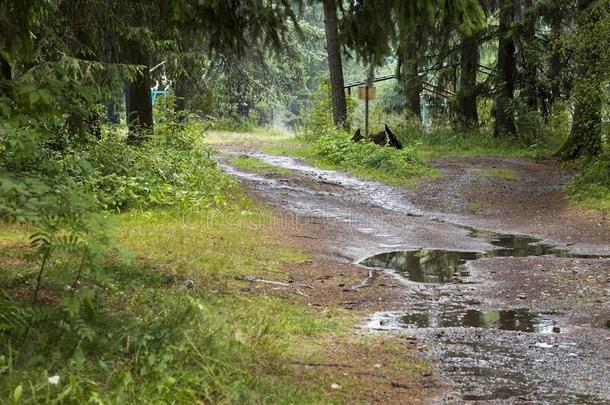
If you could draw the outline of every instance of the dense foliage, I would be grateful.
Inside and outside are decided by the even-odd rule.
[[[580,173],[578,173],[568,186],[566,190],[569,196],[579,203],[587,207],[601,209],[605,211],[610,210],[610,153],[606,152],[584,167]]]
[[[329,129],[318,138],[312,145],[314,156],[325,163],[369,177],[386,181],[393,184],[403,185],[411,185],[415,184],[414,180],[426,175],[430,175],[434,172],[423,163],[416,149],[410,147],[400,150],[389,147],[380,147],[370,142],[351,142],[351,135],[339,130]]]

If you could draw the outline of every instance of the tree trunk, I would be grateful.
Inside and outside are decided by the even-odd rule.
[[[129,63],[144,66],[143,70],[132,81],[127,84],[126,95],[126,118],[129,130],[128,140],[132,142],[137,142],[146,138],[153,130],[153,115],[151,91],[151,83],[149,69],[150,62],[148,52],[140,46],[137,42],[131,41],[128,45],[128,57]]]
[[[555,14],[552,19],[551,24],[551,54],[549,62],[549,73],[548,75],[551,83],[549,100],[548,105],[548,110],[550,114],[555,113],[555,104],[557,101],[562,99],[561,89],[562,81],[562,68],[560,44],[562,25],[563,22],[561,16]]]
[[[0,95],[8,95],[10,92],[10,84],[2,82],[9,81],[12,79],[12,71],[11,66],[5,58],[4,58],[0,52]]]
[[[495,123],[494,133],[495,137],[512,136],[516,136],[516,130],[513,112],[513,101],[516,71],[515,51],[515,47],[513,35],[511,31],[511,24],[513,24],[516,7],[516,0],[507,0],[502,2],[500,9],[500,14],[498,52],[496,72],[496,91],[494,107]]]
[[[417,57],[417,42],[413,39],[409,39],[399,47],[398,55],[399,61],[397,69],[397,76],[406,101],[406,107],[408,112],[421,120],[421,94],[423,90],[423,83],[422,79],[419,75]]]
[[[577,56],[578,66],[578,75],[574,91],[575,104],[572,127],[569,138],[556,155],[565,160],[570,160],[582,157],[595,157],[602,151],[601,132],[602,100],[602,83],[599,83],[599,72],[594,71],[600,61],[599,48],[594,45],[593,49],[584,48],[578,50]],[[579,13],[585,13],[594,0],[578,0],[578,7]],[[597,15],[590,18],[599,18]]]
[[[461,127],[465,129],[474,128],[478,127],[477,97],[479,93],[477,83],[477,74],[479,58],[479,45],[476,36],[463,36],[460,53],[461,61],[461,69],[457,94],[457,99],[458,119]]]
[[[405,82],[405,90],[407,102],[407,107],[410,113],[414,114],[420,121],[422,117],[421,110],[421,94],[423,90],[423,84],[421,79],[418,74],[418,65],[417,61],[412,59],[409,63],[408,71],[411,78]]]
[[[0,54],[0,80],[11,80],[12,78],[12,71],[11,66],[1,53]]]
[[[177,77],[174,82],[175,83],[174,90],[174,94],[176,99],[175,110],[177,112],[182,112],[186,111],[187,104],[186,101],[186,95],[188,87],[187,77]]]
[[[336,128],[343,127],[347,129],[347,113],[341,55],[341,49],[338,28],[337,8],[335,0],[323,0],[328,61],[330,76],[332,102],[333,106],[333,121]]]
[[[539,62],[536,54],[532,50],[532,45],[535,41],[535,19],[527,22],[522,36],[520,41],[524,75],[523,80],[523,98],[530,111],[538,111],[538,89],[537,66]],[[526,11],[532,7],[532,0],[523,0],[523,4]]]

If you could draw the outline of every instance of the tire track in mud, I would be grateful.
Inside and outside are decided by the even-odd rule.
[[[606,315],[610,316],[610,275],[603,281],[604,274],[610,274],[610,260],[572,259],[546,256],[533,266],[531,258],[489,258],[466,262],[466,275],[446,284],[415,283],[401,278],[407,296],[401,310],[375,314],[362,326],[374,329],[401,329],[429,349],[424,355],[438,364],[440,374],[447,378],[452,388],[437,401],[444,403],[473,401],[511,403],[610,403],[610,386],[607,379],[610,374],[610,332],[599,324]],[[317,169],[297,159],[248,151],[242,153],[279,167],[291,169],[292,173],[282,176],[253,174],[232,167],[220,157],[219,166],[242,181],[248,190],[280,212],[293,214],[335,230],[333,240],[327,241],[331,255],[356,262],[378,253],[426,248],[484,253],[494,248],[489,239],[476,237],[469,225],[482,223],[465,216],[424,210],[409,201],[408,192],[376,182],[361,180],[337,171]],[[552,319],[552,327],[537,334],[520,330],[498,330],[497,310],[531,310],[532,323],[544,313]],[[477,313],[477,327],[443,325],[443,319],[453,319]],[[417,327],[396,326],[396,320],[405,314],[428,317]],[[577,288],[588,288],[587,293],[573,297],[559,292],[565,279]],[[586,245],[590,253],[609,255],[610,247],[601,240],[599,245]],[[579,277],[602,279],[591,287]],[[518,268],[517,278],[510,276]],[[487,318],[493,327],[485,327]],[[489,227],[498,230],[495,222]],[[598,317],[590,320],[593,311]],[[519,318],[510,322],[524,322]]]

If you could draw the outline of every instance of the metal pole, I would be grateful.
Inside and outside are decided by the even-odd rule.
[[[365,137],[368,136],[369,132],[369,88],[368,83],[365,87]]]

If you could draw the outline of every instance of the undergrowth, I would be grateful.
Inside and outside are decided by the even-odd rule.
[[[248,171],[260,174],[269,174],[273,173],[280,174],[285,174],[291,172],[291,170],[286,168],[278,167],[262,161],[258,159],[245,155],[232,155],[228,157],[229,162],[234,166]]]
[[[601,156],[585,165],[566,187],[566,193],[572,200],[582,207],[598,209],[606,212],[610,210],[610,152],[606,151]]]
[[[319,137],[312,145],[313,157],[328,166],[343,169],[365,178],[383,181],[392,184],[402,186],[415,186],[415,181],[422,177],[434,175],[435,171],[425,164],[421,159],[419,154],[414,148],[406,147],[401,150],[389,147],[381,147],[368,142],[352,142],[350,135],[340,131],[327,130],[325,134]]]
[[[245,198],[232,178],[217,169],[209,148],[201,143],[200,126],[167,121],[146,143],[129,144],[119,130],[111,129],[82,141],[58,130],[4,123],[0,128],[0,398],[9,403],[199,403],[303,403],[320,402],[319,388],[297,383],[284,354],[293,338],[303,343],[308,337],[340,330],[341,321],[318,317],[308,309],[276,298],[238,293],[244,275],[282,279],[281,264],[305,259],[305,253],[286,248],[267,229],[271,215]]]
[[[358,143],[351,142],[351,136],[345,132],[327,128],[322,135],[310,142],[297,140],[287,140],[262,148],[268,153],[294,156],[307,159],[310,163],[325,169],[341,169],[362,178],[379,181],[394,185],[405,187],[412,187],[416,185],[417,181],[425,177],[437,176],[438,172],[424,163],[420,153],[415,149],[407,146],[401,150],[389,147],[381,147],[371,143],[362,142]]]
[[[314,387],[295,383],[298,379],[289,369],[285,354],[293,339],[303,340],[339,330],[344,321],[318,317],[307,309],[276,298],[233,293],[244,283],[234,278],[239,275],[279,278],[282,263],[305,260],[304,254],[284,249],[277,238],[265,230],[271,215],[258,207],[247,204],[220,211],[200,211],[197,215],[165,210],[123,214],[119,217],[116,237],[137,256],[138,260],[121,261],[110,256],[97,272],[85,272],[77,284],[72,284],[75,271],[73,258],[68,254],[57,255],[50,261],[39,304],[33,307],[28,301],[37,264],[32,248],[24,243],[17,245],[0,241],[2,309],[0,317],[0,398],[20,398],[20,403],[195,403],[199,401],[214,403],[308,403],[321,401]]]

